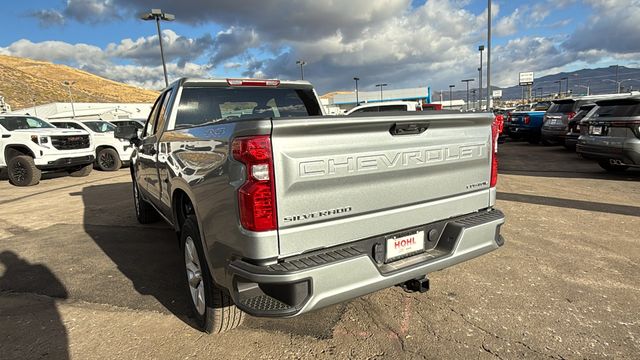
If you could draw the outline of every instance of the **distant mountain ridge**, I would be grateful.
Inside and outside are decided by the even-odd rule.
[[[599,94],[614,93],[618,90],[615,82],[616,76],[616,71],[615,67],[605,67],[607,68],[586,69],[570,72],[565,72],[549,75],[534,79],[534,83],[532,86],[532,95],[537,91],[539,95],[542,87],[542,95],[557,94],[559,90],[559,84],[555,82],[568,77],[569,85],[569,89],[575,95],[586,95],[587,90],[585,86],[590,86],[590,94]],[[632,89],[640,90],[640,69],[621,66],[618,69],[618,81],[622,81],[621,88],[621,92],[626,92]],[[518,85],[510,87],[502,88],[503,94],[502,98],[506,100],[515,99],[520,99],[522,96],[522,88]],[[562,80],[562,92],[567,93],[567,80]],[[623,80],[631,79],[631,81],[624,81]]]
[[[615,67],[604,67],[606,68],[588,69],[584,69],[571,72],[564,72],[548,75],[534,79],[531,92],[533,96],[540,93],[539,88],[542,88],[542,93],[545,97],[551,94],[557,94],[559,90],[559,86],[556,82],[563,78],[569,78],[569,88],[573,95],[586,95],[587,90],[584,86],[589,86],[591,95],[600,94],[615,93],[617,89],[615,82],[616,76],[616,71]],[[621,85],[621,91],[625,92],[631,89],[636,90],[640,90],[640,69],[619,66],[618,73],[618,81],[623,81]],[[522,98],[522,87],[517,85],[503,88],[492,86],[492,90],[503,90],[502,100],[516,100]],[[453,99],[462,99],[466,100],[466,88],[464,91],[460,90],[453,91],[452,96]],[[433,91],[432,96],[434,101],[439,101],[440,97],[440,91]],[[567,80],[562,80],[562,92],[566,93],[567,89],[566,84]],[[443,93],[443,98],[445,101],[449,99],[449,93],[446,89]],[[474,100],[473,99],[470,88],[470,101]],[[624,81],[622,80],[633,79],[630,81]],[[482,90],[486,97],[485,89]]]
[[[68,90],[61,82],[66,81],[76,81],[72,88],[72,95],[75,102],[117,102],[144,103],[153,102],[157,96],[157,92],[136,87],[103,78],[87,72],[63,65],[23,58],[0,55],[0,96],[4,96],[6,101],[14,110],[54,102],[69,102],[69,95]]]

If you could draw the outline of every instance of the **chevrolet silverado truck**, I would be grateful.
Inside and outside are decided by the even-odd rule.
[[[29,186],[38,184],[44,171],[67,171],[71,176],[80,177],[89,175],[95,158],[89,135],[86,131],[82,130],[59,129],[47,122],[36,117],[24,115],[1,114],[0,119],[0,170],[6,169],[10,183],[16,186]]]
[[[396,285],[403,286],[406,291],[427,291],[428,274],[486,254],[504,245],[500,230],[505,215],[495,208],[497,173],[497,128],[490,113],[418,112],[395,112],[325,117],[313,87],[306,81],[235,79],[180,79],[160,94],[140,135],[134,127],[117,127],[115,136],[131,141],[135,148],[131,158],[132,189],[136,215],[141,224],[162,218],[170,224],[178,235],[184,262],[184,279],[195,321],[203,331],[217,333],[239,326],[245,313],[265,317],[291,317]]]

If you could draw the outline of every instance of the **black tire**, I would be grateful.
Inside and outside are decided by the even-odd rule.
[[[16,186],[24,187],[27,186],[32,186],[38,184],[41,178],[42,173],[35,165],[33,158],[27,155],[17,155],[9,160],[7,164],[7,173],[10,183]]]
[[[181,249],[183,250],[185,267],[185,284],[188,295],[191,301],[189,301],[193,316],[197,326],[200,330],[213,334],[222,333],[233,329],[241,325],[244,319],[244,312],[237,308],[229,294],[215,285],[209,271],[204,254],[195,216],[189,215],[186,219],[181,230]],[[187,264],[192,263],[188,248],[192,250],[195,248],[201,276],[199,282],[193,271],[190,270]],[[196,304],[196,299],[199,290],[204,296],[204,306]],[[190,282],[196,282],[193,286],[198,288],[197,290],[191,287]],[[192,244],[190,247],[188,243]]]
[[[69,175],[73,177],[85,177],[89,175],[92,172],[93,168],[93,164],[89,164],[72,170],[68,170]]]
[[[630,166],[619,165],[615,165],[610,163],[609,160],[600,160],[598,163],[603,169],[609,172],[614,173],[618,173],[626,171],[629,167]]]
[[[102,148],[96,155],[96,164],[98,168],[103,171],[115,171],[119,170],[122,166],[122,162],[116,150],[111,148]]]
[[[134,206],[136,214],[137,221],[141,224],[150,224],[158,221],[159,217],[158,213],[156,211],[147,201],[143,199],[139,191],[137,183],[134,178],[133,183],[133,188]]]

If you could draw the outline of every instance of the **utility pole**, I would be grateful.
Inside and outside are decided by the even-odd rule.
[[[299,60],[295,62],[297,63],[295,64],[300,65],[301,80],[304,80],[304,76],[303,65],[304,67],[307,63],[303,60]]]
[[[465,82],[466,84],[466,105],[465,107],[467,112],[469,109],[469,82],[474,81],[474,79],[463,79],[465,80],[461,80],[461,82]]]
[[[561,98],[562,94],[562,81],[560,80],[555,81],[553,82],[559,84],[559,87],[558,98]]]
[[[383,87],[385,87],[389,85],[385,83],[375,84],[376,87],[380,87],[380,100],[382,103],[383,99]]]
[[[166,64],[164,54],[162,38],[161,30],[160,25],[160,20],[171,21],[175,21],[175,15],[167,13],[165,13],[160,9],[151,9],[151,13],[142,14],[140,18],[145,21],[154,20],[156,21],[157,29],[159,40],[161,56],[162,63],[163,67],[165,84],[168,88],[168,78]]]
[[[358,81],[361,79],[358,77],[354,77],[353,80],[355,80],[355,84],[356,100],[356,106],[360,105],[359,104],[359,98]]]
[[[450,110],[452,107],[452,89],[456,86],[454,85],[449,85],[449,93],[450,97],[449,95],[450,105]]]
[[[70,100],[71,104],[72,112],[72,118],[75,119],[76,117],[75,109],[74,105],[74,101],[72,96],[71,87],[77,82],[75,81],[66,81],[66,80],[62,82],[63,85],[67,87]]]
[[[487,111],[489,111],[491,106],[491,97],[492,93],[491,84],[491,27],[492,23],[491,6],[491,1],[493,0],[488,0],[487,14],[488,16],[487,40]]]
[[[483,52],[485,48],[483,44],[478,47],[480,54],[480,65],[478,69],[479,73],[479,92],[478,97],[480,100],[480,106],[479,110],[482,111],[482,99],[483,81],[482,76],[483,64]]]

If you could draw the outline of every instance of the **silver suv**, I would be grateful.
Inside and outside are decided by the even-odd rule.
[[[623,171],[631,167],[640,167],[640,96],[632,96],[625,98],[596,101],[597,106],[588,114],[580,125],[581,131],[577,146],[577,152],[586,158],[597,160],[600,166],[608,171],[614,172]]]

